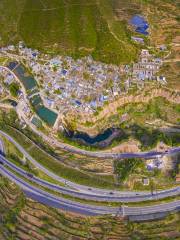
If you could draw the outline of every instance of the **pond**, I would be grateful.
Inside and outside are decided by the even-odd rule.
[[[56,120],[58,115],[53,111],[43,106],[43,102],[39,94],[38,94],[29,99],[31,100],[30,101],[35,110],[35,111],[40,118],[50,126],[53,126]],[[19,79],[23,84],[26,90],[32,90],[31,94],[34,91],[34,93],[39,92],[33,90],[37,85],[37,83],[33,76],[29,75],[23,65],[19,64],[19,66],[17,62],[10,62],[7,67],[12,70]]]
[[[108,128],[103,132],[93,137],[90,136],[86,133],[75,131],[71,131],[66,129],[65,133],[64,133],[66,137],[67,137],[74,141],[77,141],[85,145],[88,145],[101,147],[105,147],[111,144],[113,140],[114,140],[123,135],[123,131],[117,128]]]
[[[56,120],[58,115],[56,115],[58,114],[49,109],[43,106],[40,106],[36,108],[36,112],[39,117],[50,126],[53,126]]]
[[[139,33],[144,35],[148,35],[149,34],[148,31],[149,25],[148,23],[143,16],[139,15],[135,15],[135,17],[134,15],[130,21],[130,24],[134,26],[135,27],[135,31]]]
[[[10,62],[8,66],[7,67],[11,70],[13,70],[14,74],[17,76],[24,86],[26,90],[30,90],[36,87],[37,85],[37,84],[36,80],[32,76],[28,74],[23,66],[24,65],[17,65],[17,62]]]

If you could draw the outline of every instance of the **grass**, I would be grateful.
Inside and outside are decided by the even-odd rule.
[[[55,184],[60,185],[64,185],[59,183],[59,182],[45,174],[44,172],[37,168],[30,162],[27,159],[26,160],[23,155],[14,144],[9,141],[3,136],[0,133],[0,137],[3,141],[4,146],[5,150],[6,158],[19,167],[23,169],[28,172],[32,173],[36,176],[40,178]],[[24,160],[20,160],[23,159],[24,158]]]
[[[137,168],[142,168],[144,167],[144,163],[143,163],[142,159],[126,159],[122,161],[115,161],[114,167],[115,171],[115,172],[118,176],[118,178],[120,182],[124,182],[129,176],[130,175],[134,173]]]
[[[150,221],[140,223],[136,222],[135,223],[129,222],[128,226],[132,233],[131,235],[133,240],[140,239],[145,239],[150,240],[148,239],[154,240],[158,239],[160,240],[179,239],[179,222],[180,224],[179,217],[179,213],[175,213],[177,214],[171,214],[165,218],[163,219],[158,220],[149,222]]]
[[[112,4],[109,4],[109,0],[101,1],[91,0],[90,2],[86,2],[83,0],[71,0],[67,1],[63,0],[55,1],[25,0],[17,1],[16,3],[12,0],[2,0],[0,6],[4,10],[2,13],[2,35],[2,41],[5,45],[10,42],[15,43],[21,39],[25,41],[28,46],[39,49],[46,52],[53,53],[58,53],[72,56],[76,58],[86,55],[92,54],[96,60],[100,60],[111,63],[130,62],[137,57],[137,49],[135,44],[131,40],[126,21],[116,20]],[[4,24],[10,26],[8,32],[4,25]]]
[[[23,154],[19,151],[17,147],[6,139],[1,133],[0,136],[0,140],[1,138],[4,146],[4,149],[6,156],[14,156],[20,159],[23,158]]]
[[[7,60],[7,58],[5,57],[0,56],[0,65],[4,65],[4,64]]]
[[[100,118],[96,121],[94,123],[92,122],[79,123],[72,121],[72,125],[76,128],[78,124],[82,124],[86,127],[92,127],[92,132],[97,132],[95,133],[103,132],[105,129],[113,127],[121,128],[125,132],[119,138],[114,140],[107,148],[108,149],[116,146],[129,139],[129,138],[133,138],[140,141],[142,145],[142,150],[148,150],[156,146],[159,141],[164,141],[170,146],[174,145],[178,145],[179,139],[179,133],[167,134],[169,133],[162,133],[162,130],[158,130],[159,127],[165,127],[166,123],[172,125],[178,125],[180,119],[179,116],[179,110],[180,104],[172,103],[167,100],[163,97],[157,97],[146,103],[141,102],[137,103],[130,103],[117,108],[117,113],[107,118]],[[58,136],[62,141],[80,148],[93,151],[97,150],[98,146],[87,146],[82,143],[78,142],[66,137],[61,133],[59,133]],[[120,122],[123,114],[127,114],[127,120],[121,124]],[[143,96],[149,95],[151,91],[147,89]],[[158,119],[159,123],[155,123],[150,126],[149,122],[154,122]],[[141,139],[144,132],[145,136]],[[143,140],[147,138],[147,142]],[[156,126],[157,130],[153,128]],[[142,132],[141,134],[138,133]]]
[[[133,103],[125,105],[123,108],[121,107],[118,108],[118,113],[122,115],[122,114],[126,113],[131,117],[129,118],[134,119],[135,122],[143,124],[144,123],[148,120],[162,119],[163,120],[172,123],[176,124],[179,117],[179,104],[170,103],[169,101],[162,97],[157,97],[147,103],[139,103],[133,104]]]

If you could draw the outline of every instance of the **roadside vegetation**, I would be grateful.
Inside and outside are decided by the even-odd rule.
[[[176,186],[175,181],[175,177],[178,172],[178,166],[179,162],[177,156],[176,161],[174,158],[174,167],[171,169],[162,169],[155,167],[152,169],[148,169],[146,163],[142,159],[134,158],[127,159],[123,160],[118,160],[114,161],[114,173],[116,174],[118,183],[121,188],[124,189],[139,190],[141,191],[146,190],[151,192],[151,194],[155,193],[158,191]],[[173,161],[169,158],[169,162]]]
[[[129,222],[128,225],[129,229],[131,232],[131,239],[134,240],[142,240],[140,239],[154,240],[158,239],[159,240],[166,240],[175,239],[173,240],[179,239],[180,235],[180,222],[179,213],[175,213],[177,214],[171,214],[163,219],[158,220],[154,221],[138,222]]]
[[[42,139],[34,134],[28,127],[22,130],[17,121],[17,117],[14,111],[10,111],[10,113],[6,114],[1,114],[0,119],[0,126],[2,130],[6,132],[11,136],[38,162],[51,171],[64,178],[75,182],[84,185],[112,189],[119,188],[118,184],[121,183],[127,179],[128,175],[130,176],[134,173],[138,173],[141,178],[146,177],[155,179],[155,183],[159,178],[162,185],[156,184],[158,188],[162,188],[162,186],[173,186],[174,178],[171,173],[168,177],[157,172],[148,173],[143,167],[143,163],[139,165],[139,160],[136,161],[128,160],[121,163],[115,162],[115,173],[118,177],[118,183],[116,181],[114,177],[113,172],[108,175],[99,175],[92,171],[83,170],[79,170],[75,167],[79,164],[83,167],[85,159],[72,160],[78,158],[72,154],[66,154],[65,152],[61,152],[55,151],[42,141]],[[135,131],[136,130],[134,127],[134,134],[140,137],[147,133],[147,129],[140,128],[139,132]],[[141,181],[141,184],[135,183],[133,186],[134,189],[149,189],[151,186],[143,186]],[[19,158],[12,156],[10,157],[18,162]],[[67,166],[67,162],[72,162],[71,166]],[[127,185],[120,184],[122,188],[123,186],[128,187]],[[145,139],[142,138],[141,141],[145,143]],[[97,160],[91,159],[92,163]],[[174,138],[177,143],[178,138]],[[165,178],[170,179],[165,182]],[[159,139],[155,138],[156,141],[160,141]],[[91,160],[87,158],[87,162]],[[135,168],[141,165],[138,169]],[[120,175],[122,178],[121,180]],[[156,134],[157,137],[157,131]]]
[[[20,89],[20,87],[18,83],[11,83],[9,87],[10,92],[13,97],[17,97],[18,95],[18,93]]]
[[[148,200],[137,202],[130,202],[122,203],[124,202],[100,201],[88,199],[83,199],[78,197],[74,197],[70,195],[61,193],[50,189],[46,187],[40,185],[34,182],[33,183],[33,179],[29,179],[15,172],[15,171],[8,167],[6,167],[9,171],[24,181],[37,188],[54,195],[58,197],[66,199],[83,204],[88,204],[96,206],[119,207],[122,206],[141,207],[144,206],[153,206],[153,205],[166,203],[174,201],[178,201],[180,198],[179,196],[172,196],[161,199]],[[151,189],[150,192],[151,194]]]

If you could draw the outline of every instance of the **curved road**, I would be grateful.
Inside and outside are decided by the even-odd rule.
[[[125,216],[137,216],[141,215],[141,216],[150,214],[159,213],[164,213],[172,211],[179,211],[180,209],[180,200],[175,201],[167,203],[157,205],[140,207],[130,207],[126,206],[118,207],[111,207],[91,205],[87,204],[83,204],[62,198],[49,193],[37,188],[30,184],[25,182],[21,179],[2,166],[1,165],[0,172],[0,173],[9,179],[17,184],[24,192],[27,196],[28,197],[42,203],[52,207],[59,208],[64,210],[78,213],[86,215],[99,215],[108,214],[115,215],[117,214]]]
[[[151,200],[155,200],[178,195],[180,194],[180,187],[176,187],[171,189],[157,192],[152,195],[153,194],[142,192],[133,194],[132,192],[131,194],[125,193],[121,193],[121,196],[111,195],[107,196],[107,195],[79,192],[69,188],[50,183],[37,177],[32,175],[28,175],[28,173],[24,170],[18,167],[14,164],[6,159],[5,157],[1,156],[0,157],[0,169],[3,164],[3,166],[7,166],[17,173],[26,178],[39,185],[60,193],[69,195],[72,197],[80,198],[81,199],[98,201],[109,202],[138,202]]]
[[[46,174],[57,181],[58,181],[68,186],[77,190],[82,193],[88,193],[88,195],[103,196],[103,197],[110,196],[112,199],[124,197],[130,198],[128,197],[134,197],[135,199],[140,196],[148,196],[148,199],[152,198],[152,196],[150,196],[149,192],[143,192],[123,191],[115,191],[113,190],[113,195],[110,195],[110,192],[112,192],[112,190],[94,188],[78,184],[65,179],[57,175],[50,171],[39,163],[27,153],[25,149],[10,136],[6,133],[1,130],[0,129],[0,133],[16,146],[24,155],[27,159]],[[177,191],[179,191],[179,189],[175,188],[167,190],[157,193],[155,194],[161,194],[156,197],[160,197],[166,193],[170,195],[169,196],[173,195],[177,195]],[[11,163],[9,163],[10,168],[11,167],[13,166],[14,170],[22,172],[22,169],[18,170],[17,166]],[[8,162],[6,159],[6,163]],[[167,194],[166,197],[168,196]]]
[[[21,187],[27,196],[42,203],[55,207],[70,211],[76,212],[87,215],[112,214],[114,215],[118,213],[124,215],[122,216],[142,215],[180,210],[180,200],[175,201],[168,203],[150,206],[140,207],[120,207],[122,208],[112,207],[98,206],[79,203],[62,198],[44,191],[26,182],[5,168],[3,165],[7,165],[18,173],[27,178],[28,178],[27,173],[10,162],[2,156],[0,159],[0,173],[14,182]],[[169,196],[179,195],[180,191],[179,187],[159,192],[153,195],[146,192],[127,192],[113,191],[113,196],[109,196],[109,191],[95,188],[89,190],[87,186],[83,186],[66,180],[56,175],[45,168],[37,162],[11,137],[2,131],[0,133],[7,137],[10,141],[14,143],[18,148],[28,159],[45,173],[58,181],[66,184],[78,191],[49,183],[36,177],[29,177],[32,181],[40,185],[61,193],[70,195],[75,197],[99,201],[130,202],[130,201],[134,202],[163,198]],[[58,141],[44,134],[33,127],[27,118],[23,119],[30,125],[37,134],[41,136],[44,140],[53,145],[64,149],[71,152],[93,157],[104,158],[122,159],[125,158],[144,158],[144,159],[173,154],[180,152],[180,147],[170,149],[166,152],[158,152],[154,151],[137,153],[118,153],[96,152],[87,151]],[[9,70],[13,74],[14,74],[9,68],[3,67]],[[18,79],[16,75],[17,81]]]

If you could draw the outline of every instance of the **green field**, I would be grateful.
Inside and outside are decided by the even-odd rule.
[[[0,0],[0,27],[1,31],[0,38],[0,45],[4,45],[17,43],[22,39],[30,48],[36,48],[44,52],[55,54],[59,54],[70,55],[77,58],[86,55],[91,55],[97,60],[113,63],[128,63],[137,58],[139,46],[131,41],[131,36],[136,34],[129,28],[128,23],[131,17],[136,14],[141,14],[147,16],[151,27],[151,34],[150,39],[144,39],[148,42],[156,43],[156,38],[153,37],[157,35],[158,39],[165,37],[165,44],[170,42],[172,38],[171,34],[172,30],[172,25],[162,25],[161,20],[169,17],[168,14],[171,14],[171,19],[175,19],[178,25],[178,1],[161,0],[157,0],[155,5],[153,0],[91,0],[89,1],[81,0]],[[160,34],[163,27],[163,36],[158,36],[157,28]],[[174,30],[173,37],[175,38],[178,32]]]
[[[135,59],[137,55],[137,47],[131,41],[130,33],[127,27],[127,23],[116,18],[115,15],[112,2],[108,0],[92,0],[88,1],[82,0],[26,0],[28,1],[22,0],[2,0],[0,3],[0,19],[1,37],[0,44],[16,43],[22,39],[28,46],[52,53],[57,53],[71,55],[74,57],[78,57],[91,54],[97,59],[107,62],[112,62],[116,63],[121,62],[129,62]]]

